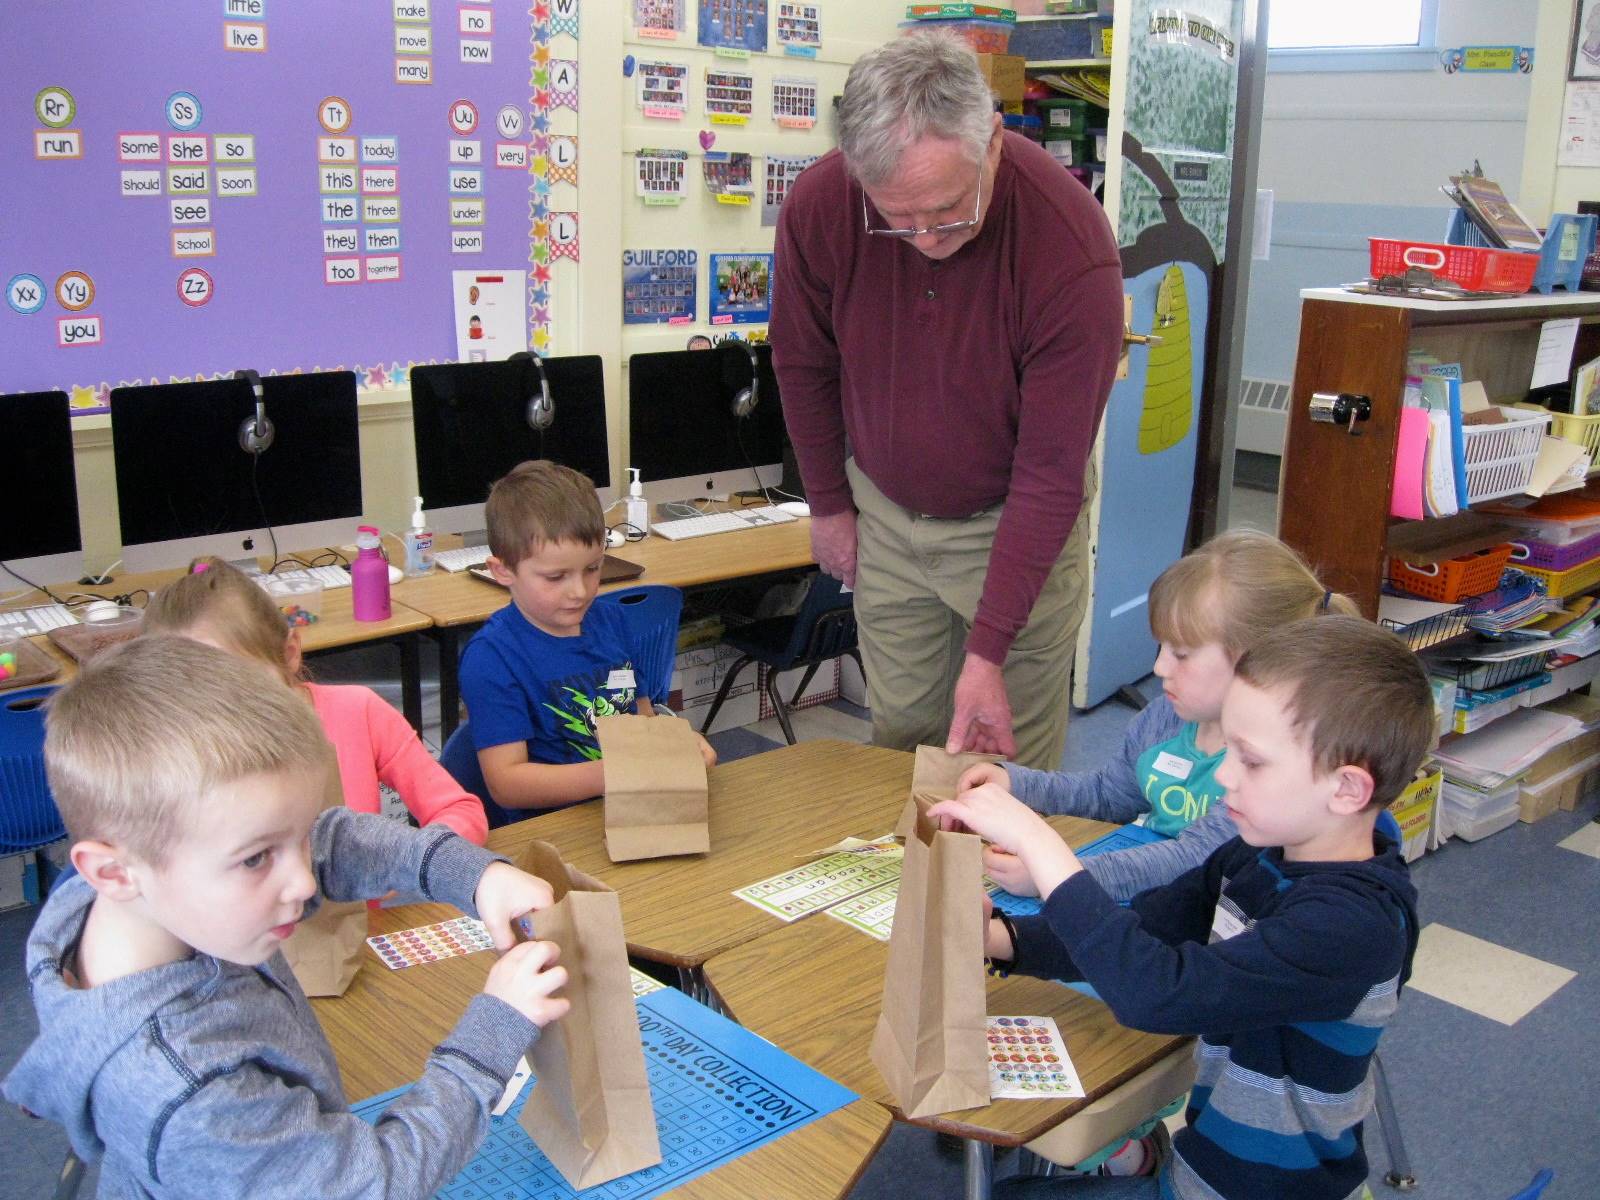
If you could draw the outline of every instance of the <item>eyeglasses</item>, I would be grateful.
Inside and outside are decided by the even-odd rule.
[[[921,228],[873,228],[868,213],[866,191],[862,190],[863,229],[869,235],[906,239],[926,234],[943,236],[973,228],[978,224],[981,209],[983,160],[979,159],[975,202],[973,216],[969,219]]]

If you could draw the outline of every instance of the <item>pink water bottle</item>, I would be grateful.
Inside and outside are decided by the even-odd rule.
[[[391,615],[389,567],[381,552],[381,541],[378,528],[364,525],[359,527],[356,542],[359,554],[351,566],[353,615],[357,621],[387,621]]]

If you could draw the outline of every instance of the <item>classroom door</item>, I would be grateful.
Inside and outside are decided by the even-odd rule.
[[[1239,36],[1246,10],[1257,0],[1188,0],[1181,13],[1158,0],[1134,0],[1119,7],[1114,52],[1126,58],[1126,70],[1113,72],[1113,100],[1123,119],[1111,123],[1121,157],[1106,194],[1121,250],[1126,292],[1133,301],[1132,329],[1161,337],[1161,345],[1132,349],[1128,377],[1114,386],[1102,428],[1100,486],[1092,541],[1095,558],[1091,598],[1079,642],[1072,700],[1080,707],[1090,707],[1149,673],[1158,649],[1148,630],[1148,591],[1157,574],[1185,551],[1207,377],[1207,343],[1227,250],[1239,79]]]

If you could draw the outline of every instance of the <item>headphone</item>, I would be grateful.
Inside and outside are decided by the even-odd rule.
[[[532,430],[541,431],[549,427],[554,420],[554,406],[547,375],[541,359],[527,351],[520,351],[510,355],[507,361],[531,364],[539,377],[539,389],[537,395],[530,396],[526,410],[526,421]]]
[[[255,411],[253,416],[247,416],[240,425],[238,439],[242,450],[253,456],[258,456],[272,445],[275,435],[275,427],[265,413],[263,385],[257,372],[249,369],[235,370],[232,379],[248,383],[254,396]]]
[[[742,349],[748,357],[751,371],[750,383],[736,392],[732,402],[731,410],[734,416],[741,419],[748,417],[759,403],[759,367],[757,355],[752,345],[740,339],[728,338],[719,345],[723,347],[734,345]]]

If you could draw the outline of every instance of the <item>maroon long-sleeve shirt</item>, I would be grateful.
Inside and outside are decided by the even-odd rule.
[[[1117,246],[1105,214],[1087,190],[1038,145],[1006,132],[989,208],[979,235],[942,263],[929,259],[905,240],[867,236],[862,227],[861,191],[836,150],[799,175],[783,207],[779,223],[771,334],[785,417],[814,515],[835,515],[853,506],[844,468],[846,449],[885,495],[910,511],[959,518],[1005,502],[967,650],[1002,664],[1081,510],[1085,467],[1112,383],[1122,343],[1122,276]]]

